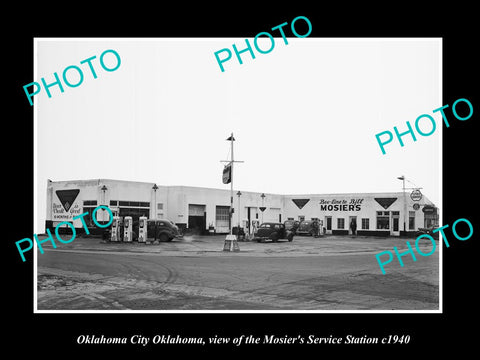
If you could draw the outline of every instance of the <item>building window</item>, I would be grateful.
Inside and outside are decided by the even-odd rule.
[[[337,229],[344,229],[345,227],[345,219],[343,218],[338,218],[337,221]]]
[[[94,224],[92,216],[95,207],[85,207],[84,205],[83,209],[83,213],[88,213],[87,215],[83,216],[83,219],[88,227],[94,227]]]
[[[369,230],[369,218],[364,218],[360,219],[362,220],[361,226],[362,230]]]
[[[136,222],[138,221],[139,217],[143,216],[148,218],[150,215],[150,202],[132,201],[128,201],[110,200],[110,206],[114,206],[119,208],[118,216],[123,217],[128,216],[132,216],[133,221]]]
[[[119,212],[119,216],[123,217],[127,216],[131,216],[134,222],[138,221],[139,217],[143,216],[148,218],[149,216],[149,209],[134,208],[120,207]]]
[[[377,230],[385,230],[389,229],[389,223],[390,219],[389,212],[387,211],[377,211]]]
[[[83,202],[84,206],[92,205],[95,206],[97,205],[97,201],[95,200],[84,200]]]
[[[150,208],[150,204],[149,202],[133,201],[125,201],[111,200],[110,203],[111,206],[129,207],[138,208]]]
[[[157,210],[163,210],[163,203],[157,203]]]
[[[409,228],[410,230],[414,230],[415,228],[415,211],[409,211]]]

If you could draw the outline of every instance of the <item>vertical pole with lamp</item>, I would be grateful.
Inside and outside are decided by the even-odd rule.
[[[410,181],[406,179],[404,175],[401,176],[396,178],[403,181],[403,186],[404,206],[404,232],[406,236],[406,223],[408,214],[407,211],[407,204],[406,191],[404,191],[408,189],[410,190],[412,189],[418,192],[420,191],[418,190],[423,188],[417,186]],[[405,185],[405,181],[407,181],[413,185],[414,185],[414,187],[406,188]]]
[[[237,238],[241,237],[239,232],[240,230],[241,216],[240,198],[240,197],[242,194],[240,190],[239,190],[236,195],[238,196],[238,214],[237,231]]]
[[[231,160],[220,161],[228,163],[224,168],[223,179],[224,184],[230,183],[230,197],[229,220],[229,233],[225,240],[223,251],[232,251],[236,252],[240,251],[237,240],[237,236],[233,234],[232,224],[233,206],[233,166],[235,162],[244,162],[242,161],[234,161],[234,150],[233,141],[235,141],[234,137],[232,132],[230,137],[225,140],[230,141],[231,145]]]
[[[405,233],[406,231],[406,216],[407,206],[406,201],[405,184],[405,176],[403,175],[400,177],[398,177],[396,178],[403,181],[403,188],[404,206],[403,223],[403,229]]]

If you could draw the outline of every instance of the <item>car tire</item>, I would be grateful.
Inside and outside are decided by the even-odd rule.
[[[169,238],[167,234],[165,233],[161,233],[159,236],[159,241],[161,242],[165,242],[169,241]]]

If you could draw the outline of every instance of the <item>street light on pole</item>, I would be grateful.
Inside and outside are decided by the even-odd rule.
[[[403,174],[402,176],[396,178],[403,181],[403,188],[402,186],[404,197],[404,230],[406,233],[406,228],[407,210],[406,189],[413,190],[419,193],[419,189],[423,189],[422,188],[417,186],[407,179],[406,178]],[[407,181],[415,187],[413,187],[405,188],[405,181]],[[412,196],[413,192],[412,193],[410,196]]]
[[[107,206],[106,201],[106,197],[105,193],[108,189],[104,184],[101,189],[103,192],[103,205]],[[102,221],[105,221],[105,210],[106,209],[102,208]]]
[[[242,161],[234,160],[234,143],[235,139],[232,132],[230,137],[225,140],[230,141],[231,150],[230,152],[231,156],[231,160],[224,160],[220,161],[228,164],[224,168],[223,175],[222,179],[224,184],[230,183],[230,199],[229,222],[229,234],[226,239],[224,245],[224,251],[240,251],[237,241],[237,237],[233,233],[232,224],[233,218],[232,219],[233,210],[233,167],[234,163],[244,162]]]
[[[156,202],[156,191],[158,188],[158,187],[155,183],[154,186],[152,188],[154,191],[154,196],[153,213],[153,219],[156,219],[157,218],[156,213],[157,212],[156,205],[157,207]]]
[[[263,192],[260,196],[261,196],[262,200],[262,206],[261,210],[262,214],[262,224],[264,220],[263,219],[263,213],[265,209],[264,204],[264,200],[266,196]]]
[[[240,208],[241,210],[240,205],[240,196],[242,195],[241,191],[238,191],[236,195],[238,196],[238,219],[237,232],[237,236],[240,228]]]
[[[403,227],[404,233],[406,230],[406,215],[407,207],[406,200],[405,183],[405,177],[403,174],[401,177],[397,177],[397,179],[402,180],[403,184],[403,188],[404,206],[403,223],[404,226]]]

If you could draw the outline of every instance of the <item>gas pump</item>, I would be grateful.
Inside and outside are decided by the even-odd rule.
[[[147,238],[147,217],[141,216],[139,219],[139,227],[138,242],[146,242]]]
[[[242,226],[244,230],[245,237],[249,240],[251,239],[250,236],[249,222],[248,219],[244,219],[246,220],[242,220]]]
[[[111,241],[113,242],[117,242],[121,240],[120,237],[120,220],[121,220],[118,216],[114,216],[111,228]]]
[[[132,217],[130,216],[125,216],[124,219],[124,236],[123,241],[126,242],[132,242],[132,232],[133,224]]]

